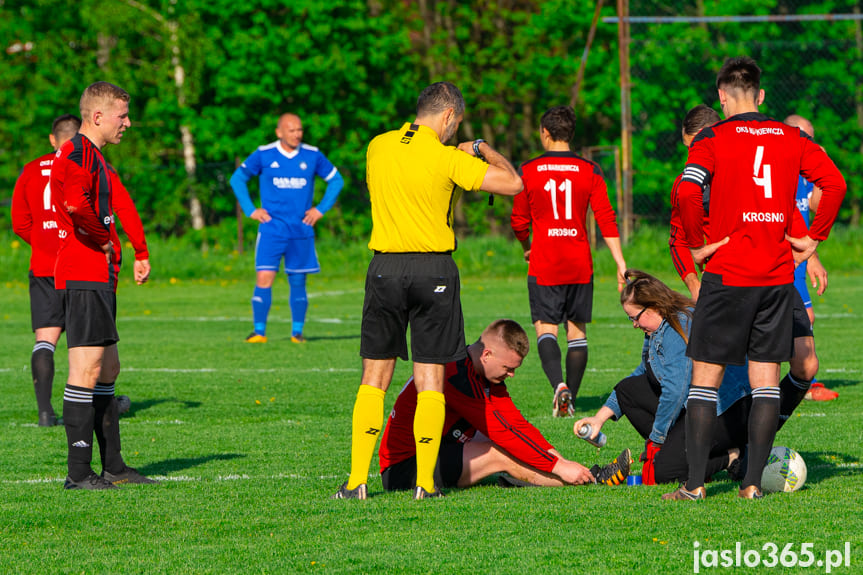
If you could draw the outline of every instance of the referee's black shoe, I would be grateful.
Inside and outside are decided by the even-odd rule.
[[[76,489],[91,490],[118,489],[114,484],[93,472],[81,481],[74,481],[69,477],[65,478],[64,489]]]
[[[438,489],[435,489],[432,493],[427,492],[424,488],[420,486],[416,486],[413,493],[413,498],[417,500],[433,498],[442,498],[443,496],[442,492]]]

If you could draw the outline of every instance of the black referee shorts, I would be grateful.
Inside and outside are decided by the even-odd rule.
[[[788,361],[793,356],[793,310],[795,289],[792,283],[775,286],[723,286],[721,275],[706,272],[702,278],[701,290],[694,314],[687,355],[694,360],[720,364],[744,365],[747,358],[756,362],[775,363]]]
[[[540,322],[559,325],[569,321],[576,323],[590,323],[592,318],[593,286],[593,278],[587,284],[572,284],[548,286],[538,284],[535,276],[528,276],[528,291],[532,323]]]
[[[466,354],[463,317],[460,299],[460,281],[457,267],[450,254],[375,254],[369,266],[366,281],[361,333],[361,357],[369,359],[388,359],[397,357],[408,360],[406,331],[409,324],[411,333],[411,357],[414,362],[442,364],[464,358]]]
[[[116,326],[116,294],[110,290],[93,290],[65,289],[66,330],[67,347],[107,347],[120,341]]]
[[[55,290],[54,277],[37,277],[30,271],[29,276],[29,287],[31,314],[31,325],[34,333],[37,329],[51,327],[65,328],[65,311],[64,290]]]

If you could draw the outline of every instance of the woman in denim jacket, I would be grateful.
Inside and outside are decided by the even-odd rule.
[[[616,420],[625,415],[646,442],[646,458],[651,461],[656,457],[661,457],[660,451],[670,428],[677,420],[685,406],[691,378],[692,361],[685,355],[694,303],[646,272],[631,269],[626,272],[626,284],[621,293],[621,304],[634,328],[640,329],[645,333],[641,362],[629,376],[618,383],[605,403],[594,416],[577,421],[573,430],[577,433],[583,424],[591,425],[594,438],[608,419]],[[644,482],[653,483],[652,464]]]

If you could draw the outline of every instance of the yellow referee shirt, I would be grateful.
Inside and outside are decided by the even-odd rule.
[[[460,196],[456,189],[479,190],[488,168],[486,163],[454,147],[442,145],[434,129],[405,122],[401,129],[382,134],[373,139],[367,150],[367,182],[371,200],[373,227],[369,248],[376,251],[393,253],[414,252],[446,252],[455,250],[455,238],[452,225],[454,205]]]

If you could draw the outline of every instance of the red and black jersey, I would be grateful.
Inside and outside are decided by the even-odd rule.
[[[55,262],[59,243],[57,218],[49,182],[50,173],[55,154],[49,153],[25,165],[15,185],[12,200],[12,223],[14,232],[31,246],[30,271],[37,277],[53,277]]]
[[[679,198],[679,187],[684,174],[680,174],[675,180],[670,197],[671,207],[670,232],[669,243],[672,262],[679,276],[683,279],[691,273],[697,273],[695,264],[687,242],[685,236],[680,215]],[[703,233],[705,237],[709,237],[709,207],[710,189],[709,182],[702,184],[702,204],[704,208]],[[804,237],[808,232],[805,220],[799,210],[795,210],[792,216],[792,237]]]
[[[762,286],[792,283],[794,266],[790,245],[785,239],[785,234],[793,235],[793,216],[796,211],[795,199],[798,173],[822,188],[827,204],[822,203],[808,235],[816,239],[826,239],[845,193],[845,181],[825,152],[801,131],[756,112],[737,115],[702,130],[693,140],[678,192],[681,221],[687,244],[692,247],[704,244],[702,186],[709,179],[711,186],[709,205],[710,224],[708,242],[715,242],[729,236],[729,243],[719,248],[706,265],[705,271],[720,274],[726,286]]]
[[[584,284],[590,282],[593,272],[593,264],[586,229],[586,221],[588,206],[592,209],[602,234],[606,238],[619,237],[615,213],[610,203],[602,173],[598,165],[571,152],[548,152],[521,165],[524,190],[515,196],[510,225],[519,241],[526,240],[533,231],[528,274],[537,278],[538,285],[555,285]]]
[[[446,407],[442,444],[453,442],[465,443],[471,440],[478,430],[496,445],[523,463],[541,471],[550,472],[557,462],[557,457],[548,451],[554,449],[536,428],[524,419],[509,395],[505,384],[492,384],[478,374],[469,357],[446,365],[444,391]],[[400,392],[389,418],[379,449],[380,471],[415,455],[413,423],[417,399],[417,393],[412,377]]]
[[[112,165],[108,164],[108,170],[111,178],[112,192],[111,200],[113,212],[117,217],[135,252],[135,260],[141,260],[150,259],[142,222],[131,196],[121,181],[118,174]],[[115,228],[114,236],[112,240],[117,247],[116,252],[121,255],[120,241]]]
[[[57,209],[60,241],[54,275],[56,289],[116,289],[119,258],[116,254],[120,246],[114,245],[115,254],[109,265],[101,246],[116,238],[111,200],[111,178],[105,161],[100,151],[86,136],[78,133],[58,150],[51,171],[51,189]]]

